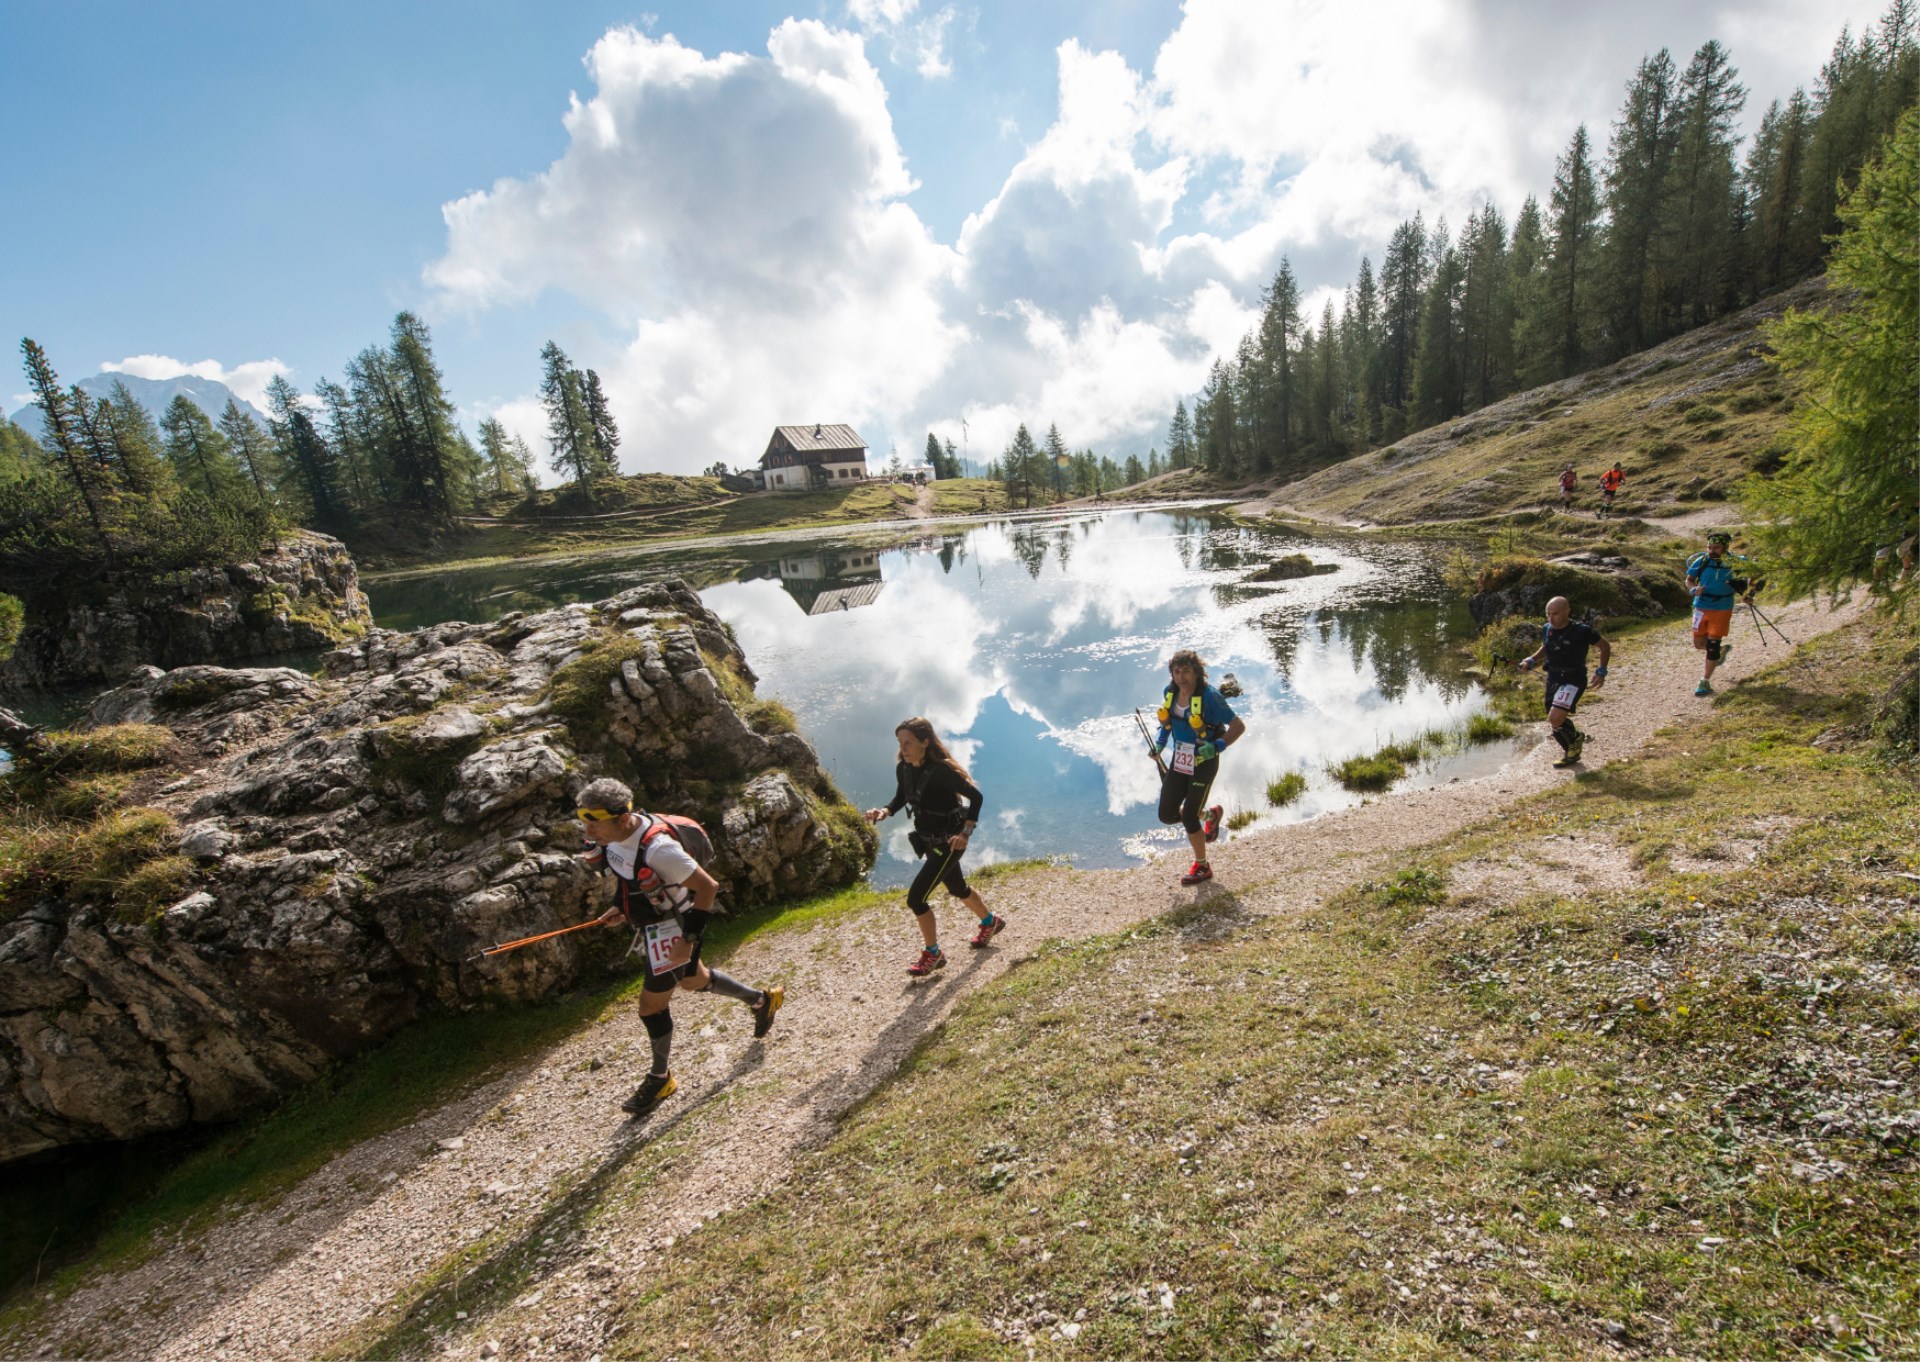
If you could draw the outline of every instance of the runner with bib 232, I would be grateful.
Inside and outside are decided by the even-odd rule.
[[[1213,879],[1206,847],[1217,838],[1224,811],[1221,805],[1205,805],[1218,773],[1219,753],[1239,739],[1246,727],[1217,689],[1207,684],[1205,665],[1193,650],[1179,650],[1169,661],[1170,684],[1165,688],[1157,714],[1160,723],[1155,748],[1167,754],[1158,809],[1160,823],[1183,825],[1195,859],[1180,883],[1194,885]]]
[[[700,943],[719,889],[696,853],[711,856],[711,845],[699,824],[633,810],[631,789],[618,780],[600,777],[580,790],[577,810],[591,847],[584,857],[590,867],[611,869],[616,879],[615,903],[598,921],[608,924],[624,920],[638,930],[644,983],[637,1011],[649,1037],[653,1063],[646,1078],[622,1106],[630,1114],[643,1117],[678,1087],[669,1065],[673,1026],[669,1008],[676,988],[692,992],[707,990],[744,1002],[753,1014],[755,1038],[766,1036],[784,999],[782,988],[754,989],[699,961]]]

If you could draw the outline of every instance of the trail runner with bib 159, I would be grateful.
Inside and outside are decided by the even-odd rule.
[[[1610,518],[1613,512],[1616,496],[1625,478],[1624,470],[1617,459],[1611,467],[1602,474],[1600,479],[1601,497],[1600,518]]]
[[[1551,736],[1562,749],[1563,756],[1552,764],[1559,769],[1571,768],[1581,760],[1586,736],[1574,724],[1573,717],[1583,691],[1604,687],[1611,650],[1610,642],[1588,624],[1572,622],[1569,602],[1562,596],[1548,601],[1542,646],[1516,665],[1527,672],[1544,662],[1546,677],[1546,702]],[[1586,664],[1588,650],[1597,646],[1600,658],[1589,679]]]
[[[945,966],[946,958],[938,942],[936,919],[928,895],[936,883],[942,884],[952,898],[961,900],[974,913],[978,926],[968,944],[983,949],[1007,926],[1005,918],[990,911],[978,891],[967,883],[961,864],[984,801],[980,790],[946,748],[927,719],[917,716],[902,722],[895,730],[899,754],[896,770],[896,792],[887,806],[866,810],[867,822],[875,824],[909,807],[914,825],[909,837],[914,851],[924,862],[908,889],[907,899],[923,938],[923,949],[906,973],[920,979]]]
[[[669,1007],[676,988],[691,992],[710,991],[745,1003],[753,1015],[755,1039],[766,1036],[784,999],[783,988],[754,989],[699,961],[701,936],[710,919],[719,885],[681,842],[679,831],[668,820],[633,809],[631,789],[618,780],[600,777],[579,792],[577,812],[591,846],[584,858],[590,867],[611,869],[616,878],[615,904],[597,920],[605,925],[624,920],[638,930],[644,984],[637,1009],[651,1045],[652,1068],[622,1108],[636,1118],[647,1114],[678,1087],[669,1065],[673,1026]]]
[[[1167,753],[1157,814],[1161,824],[1182,824],[1195,858],[1180,883],[1193,886],[1212,879],[1207,846],[1217,838],[1224,811],[1221,805],[1207,806],[1205,801],[1215,782],[1219,767],[1219,753],[1239,739],[1246,727],[1217,689],[1207,683],[1205,665],[1193,650],[1178,650],[1169,661],[1170,684],[1165,688],[1157,714],[1160,725],[1151,756]]]
[[[1563,510],[1570,511],[1573,503],[1573,499],[1578,480],[1578,476],[1573,463],[1569,462],[1559,476],[1559,484],[1563,499]]]
[[[1711,678],[1733,647],[1727,640],[1736,599],[1750,604],[1764,583],[1754,575],[1755,564],[1744,556],[1730,553],[1731,536],[1728,532],[1715,530],[1706,535],[1707,549],[1690,557],[1685,569],[1687,586],[1694,599],[1692,634],[1694,647],[1704,653],[1702,677],[1693,693],[1699,698],[1714,694]]]

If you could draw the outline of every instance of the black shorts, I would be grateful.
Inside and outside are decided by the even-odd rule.
[[[655,970],[649,957],[643,935],[636,948],[643,972],[642,988],[644,992],[659,993],[672,992],[681,981],[696,974],[699,966],[702,944],[698,939],[694,940],[691,958],[685,964],[661,971]],[[632,924],[639,930],[644,931],[643,924]]]
[[[1586,681],[1582,678],[1548,676],[1545,683],[1545,700],[1547,709],[1562,708],[1571,716],[1575,711],[1580,698],[1586,688]]]

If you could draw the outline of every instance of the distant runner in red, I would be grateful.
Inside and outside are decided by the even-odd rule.
[[[1601,518],[1607,518],[1612,514],[1616,495],[1624,481],[1625,475],[1620,463],[1616,460],[1610,469],[1603,473],[1600,478],[1602,498],[1600,513]]]
[[[1570,512],[1578,479],[1574,464],[1570,461],[1560,474],[1559,483],[1563,499],[1563,509]]]

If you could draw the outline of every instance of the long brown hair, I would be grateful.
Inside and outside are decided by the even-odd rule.
[[[1174,668],[1184,665],[1193,668],[1196,678],[1196,693],[1207,684],[1207,667],[1195,651],[1187,649],[1182,649],[1173,654],[1168,663],[1170,680]]]
[[[927,744],[929,754],[947,766],[963,778],[970,781],[971,777],[964,767],[956,760],[938,736],[928,719],[916,715],[896,725],[894,732],[906,731]]]

